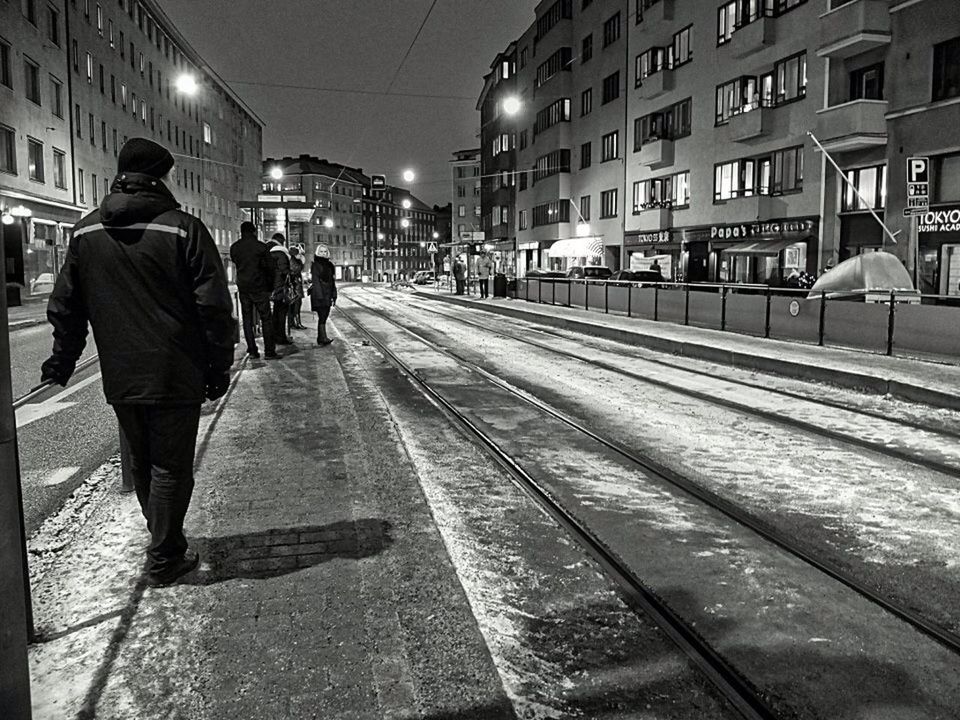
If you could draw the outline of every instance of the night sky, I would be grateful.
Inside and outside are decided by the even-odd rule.
[[[439,0],[387,97],[383,94],[434,0],[161,0],[168,15],[194,47],[266,123],[263,146],[265,158],[307,153],[387,175],[390,184],[404,185],[399,173],[410,166],[419,176],[409,189],[429,204],[444,204],[450,200],[449,161],[454,150],[478,146],[479,114],[475,109],[484,76],[495,55],[520,35],[533,20],[537,0]],[[280,88],[278,84],[325,89]]]

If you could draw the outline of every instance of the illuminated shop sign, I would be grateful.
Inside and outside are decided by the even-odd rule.
[[[960,207],[956,207],[930,211],[920,217],[919,224],[919,232],[926,233],[935,233],[960,232]]]
[[[761,223],[730,225],[719,225],[710,227],[710,240],[721,240],[745,239],[757,236],[784,235],[793,234],[814,234],[816,223],[812,220],[784,220]]]

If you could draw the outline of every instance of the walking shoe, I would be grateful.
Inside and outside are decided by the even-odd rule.
[[[172,564],[168,569],[159,574],[148,573],[146,577],[146,584],[151,587],[165,587],[173,584],[176,580],[197,568],[199,564],[199,554],[194,550],[187,549],[180,559]]]
[[[265,359],[278,359],[281,357],[275,352],[271,352],[273,353],[267,353],[264,355]]]
[[[247,356],[252,359],[260,359],[260,355],[259,351],[247,351]]]

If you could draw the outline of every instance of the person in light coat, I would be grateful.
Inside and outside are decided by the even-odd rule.
[[[494,271],[494,263],[489,253],[485,251],[478,260],[477,265],[477,273],[479,284],[480,298],[484,299],[489,297],[489,280]]]

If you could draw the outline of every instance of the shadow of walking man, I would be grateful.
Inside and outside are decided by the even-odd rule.
[[[195,538],[192,543],[200,553],[202,563],[198,571],[183,578],[179,584],[202,586],[211,585],[233,579],[264,579],[282,576],[336,559],[360,559],[377,555],[391,544],[391,526],[388,521],[374,518],[366,518],[350,521],[342,521],[322,526],[309,526],[271,529],[260,532],[212,538]]]

